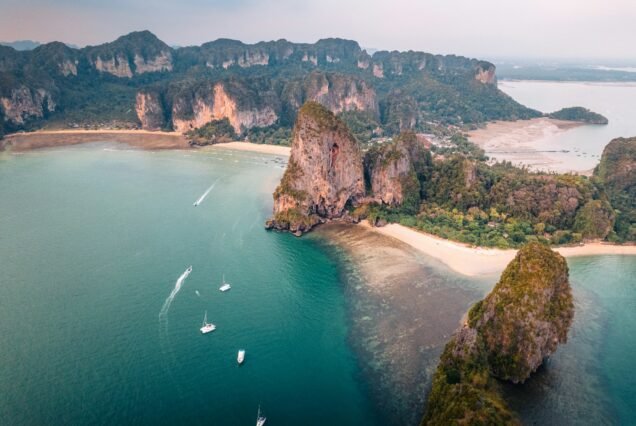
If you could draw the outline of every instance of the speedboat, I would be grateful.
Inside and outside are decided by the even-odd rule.
[[[198,202],[194,202],[193,205],[194,207],[198,206]]]
[[[245,355],[245,350],[239,350],[238,352],[237,361],[240,366],[244,361]]]
[[[206,334],[215,330],[216,328],[215,324],[209,323],[207,321],[207,312],[206,310],[202,326],[200,330],[202,334]]]
[[[231,287],[229,283],[225,282],[224,276],[223,274],[222,284],[220,288],[218,289],[222,292],[225,292],[231,289]]]
[[[266,422],[266,417],[262,416],[261,413],[260,409],[260,405],[259,405],[257,417],[256,426],[264,426]]]
[[[188,274],[192,272],[192,265],[188,267],[186,271],[187,275]]]

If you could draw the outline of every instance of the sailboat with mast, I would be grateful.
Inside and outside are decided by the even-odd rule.
[[[225,278],[223,273],[222,283],[221,287],[218,289],[222,292],[225,292],[231,289],[231,288],[230,284],[225,281]]]
[[[217,328],[216,327],[213,323],[209,323],[207,319],[207,311],[205,311],[205,313],[202,326],[200,330],[202,334],[206,334],[215,330]]]

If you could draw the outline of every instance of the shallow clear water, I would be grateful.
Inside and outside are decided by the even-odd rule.
[[[499,88],[522,104],[546,113],[553,112],[565,107],[582,106],[608,117],[609,124],[604,126],[592,125],[582,126],[541,139],[537,144],[538,150],[567,150],[567,153],[551,153],[556,159],[564,161],[567,168],[578,170],[589,170],[596,166],[605,145],[615,138],[636,136],[636,84],[629,83],[560,82],[528,81],[500,81]]]
[[[94,145],[0,156],[0,415],[2,424],[203,424],[236,425],[254,424],[259,403],[272,425],[378,424],[356,361],[349,347],[345,302],[335,261],[315,241],[265,231],[262,226],[271,209],[271,193],[283,171],[271,156],[228,151],[198,152],[149,152],[115,149],[110,145]],[[180,275],[192,264],[193,270],[161,319],[159,313]],[[205,309],[218,330],[205,336],[199,332]],[[198,208],[191,205],[219,178],[218,183]],[[223,273],[233,288],[225,294],[218,291]],[[237,368],[236,357],[239,348],[247,350],[245,365]]]

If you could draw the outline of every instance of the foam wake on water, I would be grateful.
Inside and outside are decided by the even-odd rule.
[[[184,271],[182,275],[178,278],[173,289],[170,294],[165,301],[159,313],[159,319],[163,318],[167,314],[171,304],[174,299],[181,288],[185,280],[191,272],[191,267],[190,267]]]
[[[213,189],[217,183],[220,179],[219,177],[204,193],[195,203],[195,205],[198,205],[202,203],[203,201],[207,196]]]

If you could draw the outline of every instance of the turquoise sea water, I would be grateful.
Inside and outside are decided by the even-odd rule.
[[[262,229],[271,208],[271,192],[282,173],[281,160],[257,154],[218,150],[207,152],[150,152],[130,150],[106,143],[0,156],[0,424],[23,425],[60,424],[188,424],[252,425],[260,403],[271,425],[384,425],[386,413],[374,401],[396,397],[388,390],[371,389],[364,358],[356,354],[352,301],[347,299],[346,259],[316,238],[298,238]],[[512,404],[527,422],[541,424],[629,424],[636,420],[634,382],[636,342],[636,258],[609,256],[570,260],[577,310],[570,340],[526,386],[507,389]],[[190,264],[193,269],[168,307],[161,312],[178,279]],[[198,332],[205,310],[218,329],[205,337]],[[217,291],[223,274],[233,287],[227,294]],[[215,181],[215,186],[198,208],[191,206]],[[236,366],[236,351],[248,350],[244,366]]]
[[[271,209],[271,192],[282,172],[280,164],[257,154],[223,151],[207,153],[149,152],[112,149],[110,145],[87,146],[0,156],[0,423],[15,425],[69,424],[171,424],[253,425],[259,403],[272,425],[378,424],[354,356],[348,346],[345,302],[335,262],[313,241],[265,231],[262,226]],[[159,313],[180,275],[192,264],[193,270],[161,319]],[[205,309],[218,330],[204,336],[199,332]],[[191,205],[216,180],[220,180],[200,206]],[[235,356],[241,347],[247,350],[245,365],[238,367]],[[223,273],[233,288],[225,294],[218,291]]]

